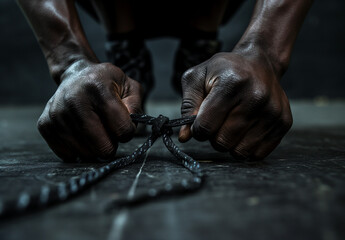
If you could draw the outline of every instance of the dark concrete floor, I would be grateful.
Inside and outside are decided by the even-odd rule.
[[[208,176],[206,184],[202,190],[194,194],[177,198],[171,198],[145,204],[134,208],[106,210],[112,200],[127,196],[131,187],[137,193],[152,186],[162,186],[168,182],[174,182],[190,173],[185,170],[166,161],[172,157],[159,141],[151,150],[145,163],[136,164],[117,171],[81,195],[64,204],[55,206],[43,211],[1,222],[0,227],[0,239],[84,239],[169,239],[257,239],[345,239],[345,103],[337,103],[319,107],[312,104],[299,102],[292,105],[295,116],[295,126],[279,146],[264,162],[252,164],[235,161],[227,154],[218,153],[211,149],[208,143],[190,142],[179,146],[200,161]],[[25,189],[35,190],[45,183],[52,183],[63,180],[97,166],[97,164],[64,164],[54,156],[39,135],[35,127],[36,120],[43,107],[1,107],[0,115],[0,198],[9,199]],[[173,116],[178,113],[178,107],[176,103],[168,105],[160,104],[152,104],[149,109],[152,114],[163,113]],[[144,138],[136,138],[128,144],[121,144],[119,155],[129,153],[138,145],[143,142]],[[138,181],[135,186],[136,176]]]

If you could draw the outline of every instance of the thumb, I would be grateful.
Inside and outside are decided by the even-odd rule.
[[[204,90],[202,80],[202,76],[197,76],[201,74],[198,74],[195,69],[190,69],[183,74],[182,81],[182,87],[183,97],[181,107],[181,113],[182,117],[197,115],[200,107],[204,99]],[[183,125],[180,130],[178,139],[182,143],[186,142],[191,139],[192,135],[191,129],[191,125]]]

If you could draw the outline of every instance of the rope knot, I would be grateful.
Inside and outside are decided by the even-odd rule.
[[[148,151],[159,137],[162,137],[162,140],[167,149],[175,156],[175,160],[170,160],[174,163],[181,165],[190,171],[193,175],[193,179],[188,181],[184,179],[179,183],[175,185],[168,184],[162,189],[151,188],[148,192],[130,199],[126,199],[122,202],[120,200],[115,203],[119,206],[124,205],[133,205],[144,202],[147,200],[165,195],[170,196],[174,194],[183,194],[200,189],[205,180],[205,176],[198,162],[178,148],[171,139],[172,132],[172,128],[182,126],[188,124],[192,124],[197,116],[190,116],[171,120],[161,114],[157,118],[143,114],[131,114],[132,121],[135,123],[141,123],[147,125],[152,125],[152,132],[145,142],[132,153],[124,157],[115,159],[99,168],[94,169],[72,178],[68,181],[60,182],[59,185],[51,186],[42,186],[40,192],[34,194],[22,193],[18,198],[3,202],[0,198],[0,219],[8,216],[12,216],[48,206],[57,203],[65,201],[75,195],[80,193],[86,188],[91,186],[104,177],[116,169],[122,168],[135,162],[142,160],[144,155],[148,153]]]
[[[169,122],[169,118],[165,116],[161,115],[158,116],[158,117],[153,120],[152,125],[152,134],[156,136],[162,136],[168,128],[165,125]]]

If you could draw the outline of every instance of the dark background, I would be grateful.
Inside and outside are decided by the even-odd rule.
[[[289,97],[293,99],[307,99],[319,97],[326,97],[334,99],[345,98],[345,0],[320,0],[315,1],[305,21],[296,43],[288,72],[284,77],[282,83]],[[0,104],[33,104],[46,102],[56,89],[56,85],[50,78],[45,60],[30,28],[19,8],[13,0],[0,0],[0,26],[1,30],[0,45],[0,77]],[[152,52],[155,70],[156,87],[150,98],[156,100],[170,100],[178,98],[170,86],[170,77],[172,73],[172,61],[178,41],[172,38],[162,38],[148,41],[147,44]],[[232,19],[221,28],[220,37],[224,45],[222,51],[230,51],[238,40],[248,24],[255,1],[247,0]],[[88,38],[94,50],[100,59],[105,61],[104,46],[105,37],[103,29],[81,9],[80,16]]]

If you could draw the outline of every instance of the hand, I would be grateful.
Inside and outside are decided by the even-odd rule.
[[[38,128],[41,134],[55,154],[65,161],[75,161],[78,157],[82,160],[93,160],[97,158],[106,159],[112,158],[115,154],[118,146],[118,142],[125,142],[131,140],[136,128],[130,117],[130,113],[141,113],[141,93],[140,84],[126,76],[120,69],[109,63],[103,63],[97,64],[84,61],[79,61],[67,69],[61,76],[61,83],[56,92],[48,102],[41,116],[38,121]]]
[[[236,159],[244,159],[259,160],[264,158],[273,151],[290,128],[292,124],[292,116],[288,99],[279,82],[280,78],[275,72],[273,66],[265,54],[238,51],[230,53],[218,53],[205,62],[186,71],[182,79],[183,99],[181,110],[183,116],[198,115],[192,126],[182,126],[178,139],[182,142],[188,141],[192,136],[199,141],[209,140],[215,149],[221,151],[229,151]]]

